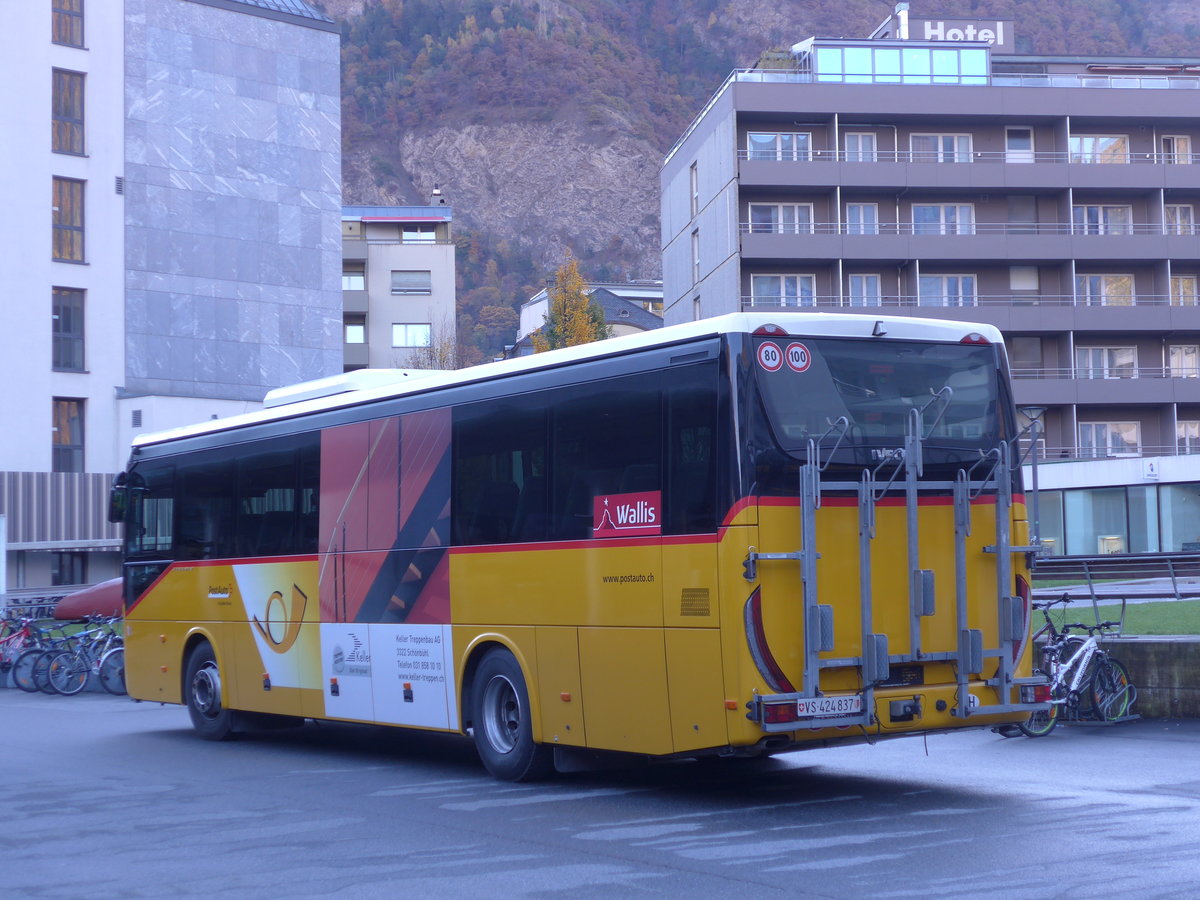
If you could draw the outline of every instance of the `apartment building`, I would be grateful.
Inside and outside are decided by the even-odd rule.
[[[108,481],[125,463],[132,435],[253,409],[271,387],[336,373],[341,370],[339,37],[336,24],[301,0],[26,0],[6,5],[6,26],[0,33],[0,72],[11,89],[0,106],[0,167],[5,173],[7,213],[0,224],[0,280],[7,302],[0,307],[0,419],[7,436],[0,448],[0,509],[8,532],[0,590],[33,590],[93,582],[117,573],[119,530],[105,522]]]
[[[1200,247],[1195,212],[1200,200],[1200,58],[1171,59],[1033,56],[1012,52],[1021,22],[916,19],[904,3],[871,36],[860,40],[809,38],[729,76],[670,152],[661,173],[665,319],[669,323],[749,308],[856,311],[981,321],[999,326],[1006,335],[1019,407],[1045,425],[1042,457],[1056,461],[1200,452]]]
[[[452,237],[452,208],[439,188],[435,188],[429,205],[393,207],[343,207],[342,224],[343,365],[345,371],[367,368],[449,368],[456,343],[456,283],[455,250]]]

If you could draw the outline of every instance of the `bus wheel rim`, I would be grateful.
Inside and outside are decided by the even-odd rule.
[[[192,697],[194,705],[199,712],[207,717],[213,717],[220,712],[221,685],[219,671],[214,662],[206,662],[195,674],[192,681]]]
[[[482,706],[483,720],[482,724],[489,744],[498,752],[508,754],[516,747],[521,725],[522,713],[518,693],[512,682],[504,676],[498,675],[490,680],[484,690],[484,698]]]

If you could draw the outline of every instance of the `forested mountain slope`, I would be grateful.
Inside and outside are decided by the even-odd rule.
[[[344,196],[346,204],[422,204],[437,183],[453,205],[460,237],[460,336],[469,354],[492,352],[516,330],[514,308],[542,285],[571,248],[589,280],[659,277],[658,172],[663,155],[734,67],[752,65],[762,51],[814,36],[865,36],[891,12],[888,0],[326,0],[320,6],[343,25]],[[1200,56],[1200,4],[1192,0],[914,0],[911,15],[1014,19],[1021,52]]]

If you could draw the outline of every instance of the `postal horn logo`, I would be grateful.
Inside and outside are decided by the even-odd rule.
[[[253,615],[252,622],[268,646],[276,653],[283,654],[292,648],[299,636],[307,603],[307,597],[297,586],[293,584],[290,603],[280,591],[273,591],[268,598],[263,620]]]

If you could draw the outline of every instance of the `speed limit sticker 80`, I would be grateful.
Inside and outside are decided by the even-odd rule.
[[[782,352],[778,345],[770,341],[766,341],[759,345],[757,352],[757,359],[760,366],[765,370],[772,373],[780,370],[785,363],[793,372],[802,373],[808,370],[812,361],[811,352],[802,342],[792,342]]]

